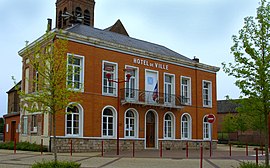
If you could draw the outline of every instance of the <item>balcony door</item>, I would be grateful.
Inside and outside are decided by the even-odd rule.
[[[146,103],[155,103],[158,99],[158,87],[159,89],[158,82],[158,75],[157,71],[154,71],[146,70],[145,75],[145,89],[146,93],[145,94],[146,98],[145,96]]]

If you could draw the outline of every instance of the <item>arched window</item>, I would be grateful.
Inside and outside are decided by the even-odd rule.
[[[102,122],[103,122],[102,124],[103,136],[107,137],[111,137],[114,136],[115,120],[115,116],[112,110],[108,108],[106,108],[103,112],[103,118]]]
[[[164,138],[169,138],[169,139],[173,138],[174,134],[173,135],[174,129],[174,119],[172,115],[173,114],[166,113],[164,119]]]
[[[80,129],[82,128],[80,128],[82,120],[81,118],[81,114],[79,108],[76,106],[71,106],[73,107],[69,107],[67,108],[66,121],[66,135],[73,136],[79,136],[80,134]]]
[[[125,137],[136,137],[137,135],[137,113],[133,112],[132,110],[128,110],[125,114]]]
[[[189,115],[186,114],[182,116],[181,123],[181,138],[184,139],[191,139],[191,119]]]
[[[76,17],[81,17],[82,15],[82,11],[80,7],[76,7],[75,12]]]
[[[84,13],[84,20],[83,24],[89,26],[90,26],[90,12],[87,10],[85,10]]]
[[[210,138],[210,131],[211,127],[210,129],[210,124],[207,119],[207,116],[204,116],[203,123],[203,139],[205,140],[209,140]]]
[[[67,24],[67,20],[69,19],[64,17],[63,20],[63,26],[66,26]],[[67,10],[67,8],[64,8],[64,10],[63,14],[66,14]]]
[[[58,27],[59,29],[62,28],[62,11],[59,11],[58,18]]]

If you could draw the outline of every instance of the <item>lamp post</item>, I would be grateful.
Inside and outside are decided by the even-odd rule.
[[[120,93],[119,84],[122,83],[129,82],[131,75],[132,74],[127,74],[126,76],[126,80],[115,80],[111,79],[112,74],[111,73],[107,73],[106,76],[106,77],[110,83],[111,82],[117,83],[118,87],[117,85],[117,100],[118,98],[117,105],[117,113],[118,111],[117,120],[117,155],[119,155],[119,123],[120,107]]]

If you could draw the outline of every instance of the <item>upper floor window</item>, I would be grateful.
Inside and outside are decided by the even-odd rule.
[[[27,68],[25,69],[25,73],[24,86],[24,91],[26,94],[29,93],[29,68]]]
[[[116,69],[117,71],[117,64],[115,63],[103,62],[103,94],[110,95],[116,95],[116,83],[112,81],[108,81],[110,80],[107,77],[108,72],[110,75],[110,79],[112,80],[116,80],[117,78]]]
[[[36,69],[35,75],[35,79],[34,83],[35,87],[35,91],[38,91],[39,89],[39,74],[37,70]]]
[[[203,80],[203,106],[206,107],[211,107],[212,105],[212,83],[209,81],[207,81]]]
[[[128,68],[129,70],[125,72],[125,77],[128,74],[132,75],[131,76],[128,82],[126,82],[125,91],[125,95],[126,99],[133,100],[131,99],[135,99],[137,98],[136,94],[138,90],[135,89],[139,88],[137,86],[137,80],[138,76],[137,73],[137,69],[133,68]]]
[[[76,90],[79,90],[83,88],[83,57],[81,56],[74,55],[68,54],[68,75],[67,82],[68,86]]]
[[[165,77],[164,82],[164,102],[168,104],[170,104],[174,102],[174,77],[173,75],[165,74],[164,79]]]
[[[191,79],[188,77],[181,77],[181,101],[182,103],[187,105],[191,105]]]

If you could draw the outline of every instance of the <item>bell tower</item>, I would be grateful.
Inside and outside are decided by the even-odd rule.
[[[56,27],[59,29],[64,29],[74,24],[79,23],[89,26],[93,27],[94,25],[94,11],[95,1],[93,0],[57,0],[56,3]]]

